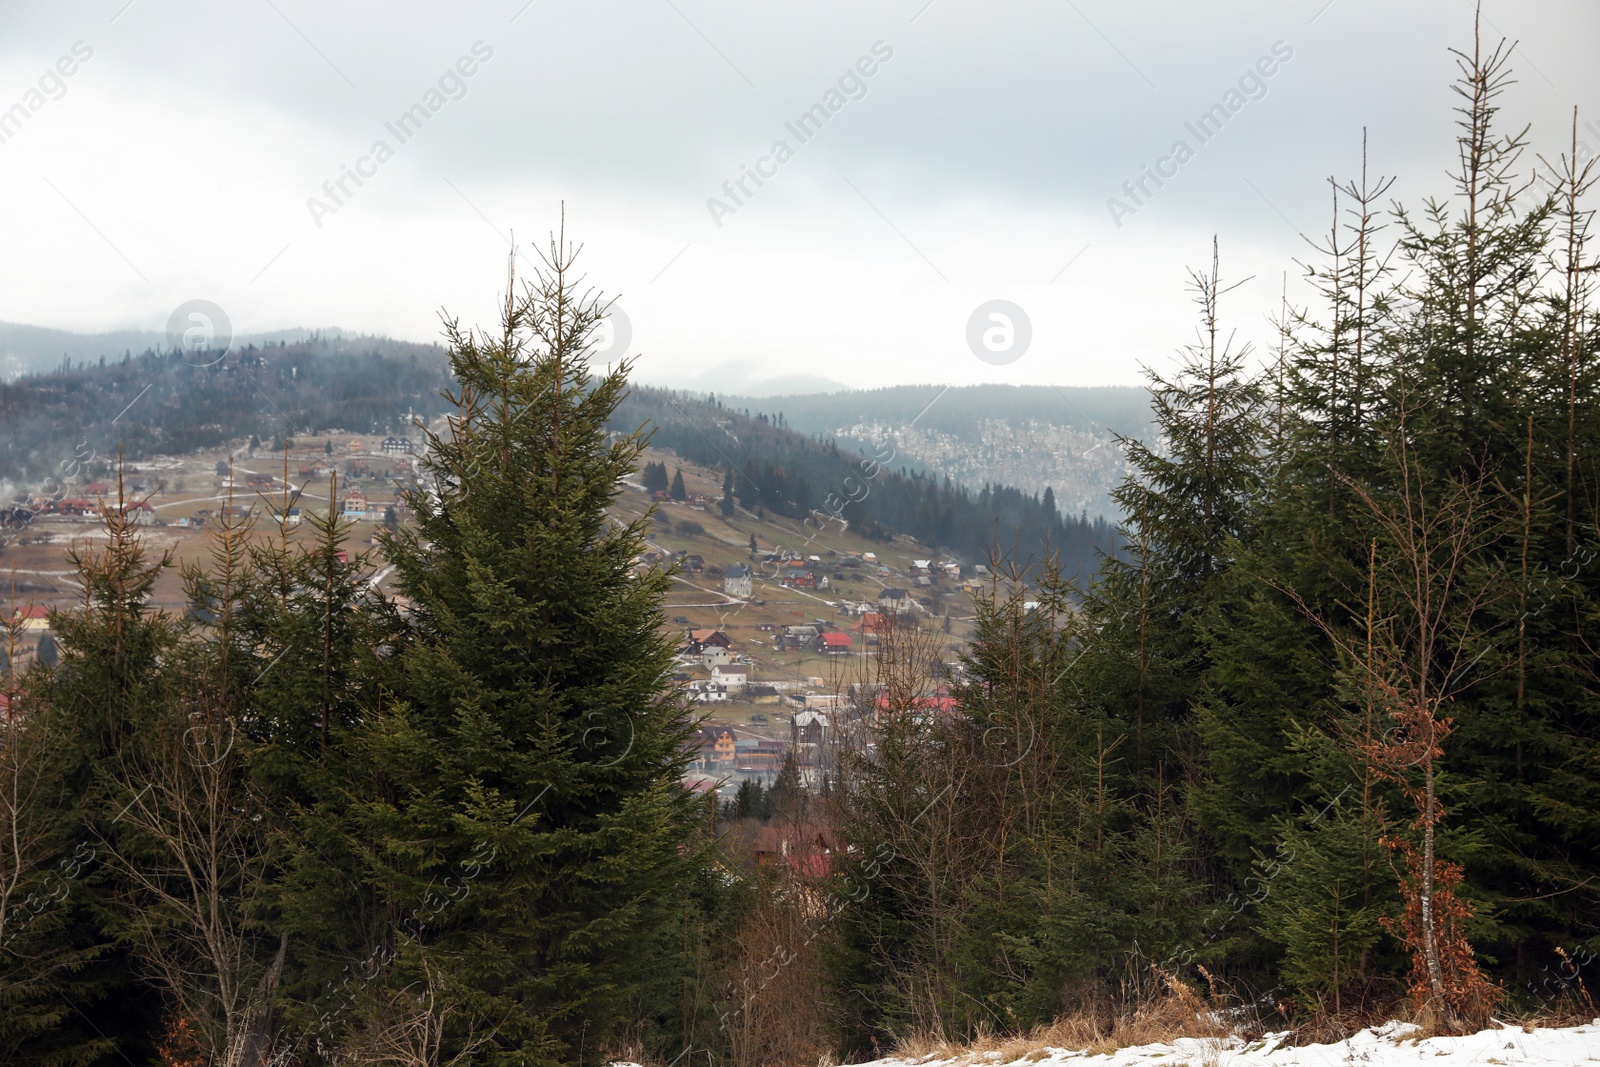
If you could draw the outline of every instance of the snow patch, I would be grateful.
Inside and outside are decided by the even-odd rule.
[[[1271,1033],[1248,1043],[1239,1038],[1179,1038],[1172,1042],[1124,1048],[1111,1053],[1090,1056],[1084,1051],[1044,1047],[1012,1062],[1021,1067],[1048,1067],[1052,1064],[1070,1064],[1074,1067],[1333,1067],[1412,1067],[1485,1067],[1490,1064],[1523,1067],[1569,1067],[1600,1062],[1600,1018],[1587,1025],[1563,1028],[1540,1028],[1527,1033],[1520,1026],[1506,1025],[1465,1036],[1417,1039],[1419,1028],[1413,1024],[1394,1021],[1366,1030],[1338,1043],[1297,1047],[1285,1046],[1289,1033]],[[888,1058],[858,1067],[970,1067],[974,1064],[997,1064],[998,1053],[938,1061],[931,1057],[913,1060]]]

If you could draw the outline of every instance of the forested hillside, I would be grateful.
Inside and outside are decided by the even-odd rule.
[[[165,333],[148,330],[122,330],[99,333],[84,333],[11,322],[0,322],[0,379],[8,380],[21,374],[41,374],[82,364],[97,364],[101,359],[120,360],[125,354],[130,355],[172,346]],[[233,347],[240,350],[252,345],[261,348],[312,341],[326,341],[342,347],[362,347],[362,341],[383,343],[382,339],[357,337],[338,329],[318,330],[295,328],[233,337]]]
[[[449,369],[441,347],[375,338],[339,339],[316,338],[299,342],[198,354],[153,350],[63,367],[47,373],[22,376],[0,386],[0,478],[26,482],[44,478],[82,443],[102,457],[124,456],[132,461],[154,454],[179,454],[256,436],[267,445],[288,436],[323,433],[334,428],[376,433],[404,430],[408,410],[427,417],[442,411]]]
[[[1174,370],[1149,381],[1164,451],[1129,445],[1132,474],[1116,493],[1125,515],[1123,552],[1088,589],[1047,577],[1033,593],[1045,606],[1029,614],[1008,594],[986,599],[960,700],[974,718],[924,746],[913,721],[892,727],[837,792],[851,879],[872,891],[847,904],[832,968],[857,1049],[922,1026],[970,1036],[992,1026],[1044,1024],[1069,1005],[1094,1017],[1104,1002],[1192,977],[1245,1015],[1267,1008],[1335,1035],[1400,1009],[1436,1028],[1472,1029],[1496,1013],[1567,1010],[1589,1019],[1600,943],[1600,567],[1600,350],[1588,194],[1598,171],[1571,147],[1526,195],[1533,158],[1495,119],[1510,49],[1463,56],[1456,171],[1444,199],[1386,209],[1388,182],[1365,171],[1337,186],[1337,224],[1313,265],[1318,301],[1290,311],[1263,373],[1232,337],[1222,259],[1211,248],[1191,277],[1201,338]]]
[[[415,518],[375,528],[367,553],[337,511],[254,515],[219,507],[206,527],[213,557],[184,565],[185,608],[163,612],[149,593],[174,558],[134,508],[101,507],[102,537],[76,537],[67,561],[83,594],[45,618],[57,644],[46,663],[14,654],[38,613],[11,616],[0,712],[0,1064],[328,1067],[339,1064],[809,1067],[896,1052],[899,1062],[953,1062],[948,1042],[984,1042],[965,1062],[1058,1062],[1160,1040],[1160,1059],[1328,1062],[1327,1042],[1399,1016],[1413,1036],[1490,1033],[1456,1048],[1487,1063],[1527,1059],[1522,1028],[1593,1021],[1600,939],[1600,282],[1586,199],[1600,173],[1570,149],[1529,198],[1523,140],[1496,123],[1511,47],[1478,48],[1460,57],[1457,172],[1436,202],[1392,206],[1358,154],[1313,271],[1315,301],[1287,311],[1271,353],[1234,345],[1223,241],[1195,250],[1196,342],[1148,382],[1155,429],[1126,447],[1118,548],[1094,574],[1079,570],[1094,526],[1063,524],[1051,501],[1010,490],[975,494],[789,430],[786,416],[748,415],[660,390],[629,390],[626,362],[598,375],[586,360],[606,315],[562,233],[484,331],[448,325],[448,408],[400,501]],[[808,591],[760,625],[776,644],[811,637],[818,674],[751,692],[747,724],[787,716],[788,740],[740,738],[729,705],[690,698],[691,671],[757,686],[725,631],[666,617],[669,588],[693,575],[697,612],[756,607],[743,562],[714,576],[650,541],[657,515],[618,506],[636,472],[691,507],[683,472],[638,471],[652,425],[656,442],[723,474],[725,504],[866,530],[889,524],[966,553],[1009,534],[1021,563],[967,586],[977,625],[965,642],[886,588],[861,613]],[[232,398],[286,365],[273,351],[214,388]],[[731,787],[742,741],[772,772],[771,788]],[[1334,1051],[1386,1063],[1371,1034]],[[1450,1055],[1420,1041],[1403,1047],[1408,1063]]]
[[[986,419],[1051,423],[1083,431],[1138,436],[1151,425],[1148,392],[1137,386],[1023,386],[989,384],[972,386],[906,385],[876,389],[749,398],[721,396],[724,406],[783,416],[785,424],[806,433],[824,434],[841,425],[877,420],[894,425],[914,424],[954,435],[969,434],[977,423]]]
[[[255,437],[268,449],[295,435],[318,435],[333,430],[414,433],[405,416],[432,417],[446,408],[443,392],[452,384],[442,348],[371,338],[355,342],[320,339],[230,352],[224,359],[153,351],[21,377],[0,388],[0,477],[25,483],[45,476],[83,441],[102,458],[121,454],[131,462],[156,454],[180,454]],[[636,385],[613,416],[611,429],[628,434],[648,423],[654,431],[653,442],[704,466],[733,468],[739,503],[802,520],[845,522],[877,540],[907,533],[932,549],[948,549],[976,563],[992,549],[1038,558],[1048,542],[1076,572],[1088,575],[1114,537],[1104,519],[1084,520],[1059,514],[1052,493],[1024,491],[998,483],[974,490],[906,468],[891,445],[857,454],[790,429],[763,415],[748,417],[701,398]]]
[[[910,535],[931,549],[946,549],[971,562],[982,562],[992,553],[1029,565],[1053,550],[1068,570],[1086,578],[1098,568],[1099,552],[1111,550],[1115,529],[1103,519],[1062,517],[1049,487],[1035,494],[1002,484],[985,484],[975,491],[906,466],[890,442],[860,453],[792,430],[776,416],[735,411],[717,402],[651,388],[635,388],[619,408],[612,426],[627,431],[647,422],[652,428],[652,442],[700,464],[733,472],[733,489],[740,505],[821,523],[842,521],[870,537],[884,539],[897,532]]]
[[[1118,439],[1147,437],[1152,427],[1148,393],[1140,387],[1014,386],[990,384],[964,387],[902,386],[872,390],[756,398],[720,397],[724,406],[765,414],[803,432],[869,453],[890,443],[906,464],[978,491],[988,480],[1012,485],[1037,495],[1049,488],[1065,514],[1116,519],[1119,515],[1110,493],[1129,471]]]

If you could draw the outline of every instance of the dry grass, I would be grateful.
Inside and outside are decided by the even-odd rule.
[[[997,1034],[980,1032],[970,1043],[956,1043],[936,1034],[910,1034],[897,1041],[893,1056],[910,1061],[938,1060],[969,1064],[981,1061],[1002,1064],[1046,1059],[1051,1049],[1081,1050],[1089,1055],[1107,1054],[1129,1046],[1169,1043],[1178,1038],[1221,1039],[1233,1036],[1236,1030],[1223,1021],[1229,1009],[1220,1004],[1215,993],[1205,997],[1167,975],[1162,975],[1164,990],[1142,1000],[1132,1012],[1113,1013],[1085,1010],[1061,1017],[1046,1026],[1037,1027],[1025,1034]]]
[[[1432,1037],[1460,1035],[1463,1031],[1425,1004],[1420,1006],[1404,995],[1384,998],[1372,997],[1357,1006],[1338,1012],[1325,1008],[1313,1012],[1307,1017],[1282,1004],[1278,1008],[1286,1018],[1301,1015],[1305,1020],[1293,1027],[1285,1041],[1286,1047],[1337,1043],[1365,1030],[1393,1021],[1411,1024],[1419,1028],[1408,1033],[1405,1040],[1418,1041]],[[1516,1025],[1529,1034],[1540,1028],[1561,1028],[1589,1024],[1600,1016],[1584,990],[1530,1012],[1497,1011],[1487,1025]]]

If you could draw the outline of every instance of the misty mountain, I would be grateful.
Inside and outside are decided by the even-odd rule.
[[[746,413],[714,399],[644,386],[633,388],[612,417],[609,428],[624,432],[648,426],[652,445],[670,450],[696,464],[725,471],[737,503],[750,510],[762,509],[825,528],[836,521],[871,539],[889,541],[895,533],[909,535],[931,550],[951,553],[969,562],[982,562],[992,553],[1029,566],[1053,551],[1068,574],[1086,575],[1098,569],[1100,553],[1113,549],[1116,531],[1102,518],[1064,514],[1050,492],[1026,490],[993,478],[971,487],[903,463],[887,451],[861,453],[839,442],[803,433],[774,416]]]
[[[451,382],[442,348],[381,338],[333,338],[321,336],[292,343],[236,346],[231,352],[190,353],[150,350],[100,361],[98,357],[45,373],[26,374],[0,385],[0,478],[28,483],[42,480],[73,452],[137,460],[158,454],[184,454],[257,436],[265,442],[343,429],[358,432],[404,431],[408,412],[430,417],[445,409],[441,393]]]
[[[1115,508],[1108,494],[1128,473],[1116,436],[1147,437],[1151,426],[1148,393],[1142,386],[1074,387],[986,385],[963,387],[925,385],[785,396],[720,396],[725,406],[782,417],[784,426],[838,442],[843,447],[880,454],[891,446],[898,461],[974,489],[994,480],[1037,494],[1050,487],[1058,506],[1067,514],[1115,517]]]
[[[124,330],[99,333],[83,333],[17,323],[0,322],[0,380],[10,381],[19,375],[59,370],[68,361],[71,365],[109,363],[123,357],[172,347],[164,332],[149,330]],[[235,348],[293,343],[313,339],[348,344],[365,341],[382,342],[388,339],[347,333],[337,328],[323,329],[295,328],[240,336],[233,339]]]

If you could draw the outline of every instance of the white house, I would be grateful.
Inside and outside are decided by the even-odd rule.
[[[711,668],[729,663],[730,659],[729,649],[715,645],[711,645],[704,648],[701,653],[701,661],[706,667]]]
[[[892,613],[907,613],[916,610],[916,603],[904,588],[886,588],[878,597],[878,604]]]
[[[724,591],[727,595],[744,598],[752,597],[752,579],[749,567],[741,563],[737,563],[727,568],[724,574]]]
[[[730,690],[740,689],[744,688],[748,680],[748,666],[740,664],[719,664],[711,668],[711,681],[720,683]]]
[[[687,691],[690,699],[697,702],[726,702],[729,698],[727,687],[714,681],[699,681],[689,684]]]

